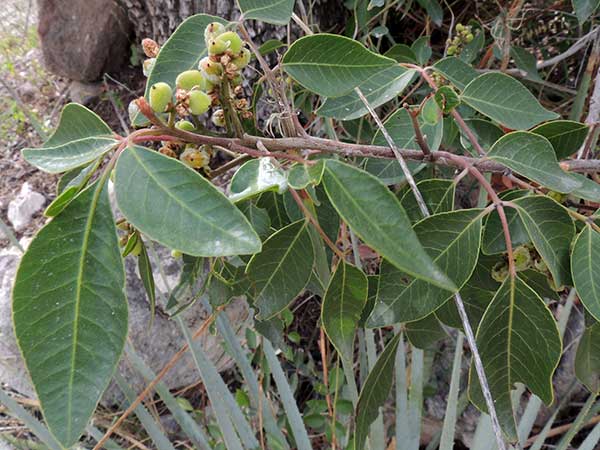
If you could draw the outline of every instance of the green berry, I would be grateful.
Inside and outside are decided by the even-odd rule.
[[[456,31],[459,32],[463,31],[465,29],[464,25],[463,25],[460,23],[459,22],[456,26]]]
[[[545,262],[541,258],[538,260],[534,261],[534,268],[540,272],[544,273],[548,272],[548,268]]]
[[[515,248],[513,252],[513,258],[515,265],[515,269],[518,271],[522,271],[527,269],[531,266],[532,262],[530,251],[526,246],[520,246]]]
[[[224,112],[222,109],[215,110],[212,116],[211,119],[214,125],[220,127],[224,127],[226,124]]]
[[[150,105],[155,112],[164,112],[172,100],[172,89],[167,83],[163,82],[158,82],[151,86],[149,94],[149,99]]]
[[[208,110],[210,106],[212,101],[210,96],[204,92],[199,90],[194,90],[189,92],[189,104],[190,112],[195,115],[199,115],[204,113]]]
[[[221,76],[223,72],[223,66],[218,62],[213,61],[209,57],[205,57],[199,61],[199,69],[206,80],[213,84],[219,84],[221,80]]]
[[[242,48],[240,54],[233,59],[232,62],[238,69],[242,69],[248,65],[250,61],[251,57],[251,52],[246,48]]]
[[[560,203],[564,202],[566,200],[568,196],[564,194],[554,191],[550,191],[547,193],[547,197],[548,196],[557,202]]]
[[[175,124],[175,128],[185,131],[189,131],[190,132],[195,130],[195,126],[190,122],[186,120],[181,120],[176,123]]]
[[[220,39],[216,38],[210,40],[207,45],[208,53],[211,55],[219,55],[224,53],[229,47],[228,41],[218,40]]]
[[[173,250],[172,249],[171,254],[172,257],[177,259],[182,257],[183,255],[183,253],[181,251],[177,250]]]
[[[204,83],[204,78],[202,74],[199,70],[187,70],[179,74],[176,79],[176,87],[186,90],[190,90],[195,87],[200,85]]]
[[[473,42],[471,41],[475,38],[474,37],[472,33],[468,33],[465,37],[465,42],[468,43]]]
[[[207,44],[218,36],[226,31],[226,29],[224,25],[218,22],[212,22],[205,28],[204,35],[205,41]]]
[[[219,43],[219,48],[224,45],[226,50],[230,50],[234,54],[239,54],[242,48],[243,43],[241,38],[236,32],[232,31],[228,31],[219,35],[215,40],[215,41]],[[210,54],[210,48],[209,51]]]
[[[450,45],[447,50],[447,54],[450,56],[455,54],[457,50],[457,47],[454,45]]]

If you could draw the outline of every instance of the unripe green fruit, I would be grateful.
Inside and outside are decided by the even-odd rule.
[[[450,45],[447,50],[447,54],[450,55],[450,56],[455,54],[457,50],[457,47],[454,45]]]
[[[211,119],[214,125],[220,127],[224,127],[226,124],[224,112],[222,109],[215,110],[212,116]]]
[[[164,112],[169,104],[172,100],[172,90],[170,86],[166,83],[162,82],[158,82],[151,86],[149,94],[149,101],[150,105],[155,112]]]
[[[456,31],[459,32],[463,31],[465,29],[464,25],[463,25],[460,23],[459,22],[456,26]]]
[[[138,238],[135,244],[135,245],[131,251],[130,254],[134,256],[139,256],[141,253],[143,245],[142,240],[139,238]]]
[[[190,132],[195,130],[195,126],[190,122],[186,120],[181,120],[176,123],[175,124],[175,128],[185,131],[189,131]]]
[[[560,203],[564,202],[567,198],[568,196],[565,194],[560,193],[555,191],[550,191],[547,193],[547,197],[548,196],[557,202]]]
[[[190,90],[195,87],[200,85],[204,83],[204,78],[199,70],[187,70],[179,74],[176,79],[176,87],[186,90]]]
[[[233,31],[226,31],[218,36],[215,40],[220,46],[225,45],[225,49],[230,50],[233,54],[237,54],[241,52],[243,42],[239,35]]]
[[[248,65],[250,61],[251,57],[251,52],[246,48],[242,48],[242,49],[239,55],[235,57],[232,61],[233,65],[234,63],[238,69],[242,69]]]
[[[213,84],[220,84],[221,78],[223,71],[223,66],[218,62],[212,61],[209,57],[205,57],[199,61],[199,69],[206,80]]]
[[[208,43],[219,35],[225,32],[226,30],[225,26],[218,22],[212,22],[205,28],[204,35],[205,41],[208,47]]]
[[[210,40],[207,45],[208,53],[211,55],[219,55],[225,52],[229,47],[228,42],[226,41],[220,40],[217,38]]]
[[[515,265],[515,269],[518,271],[522,271],[527,269],[531,266],[532,260],[531,256],[530,251],[526,246],[520,246],[513,250],[513,258]]]
[[[172,257],[177,259],[182,257],[183,255],[183,253],[181,251],[177,250],[173,250],[172,249],[171,254]]]
[[[548,268],[546,264],[543,260],[544,259],[541,259],[534,261],[534,268],[539,271],[542,272],[548,272]]]
[[[205,113],[209,108],[211,104],[211,99],[209,95],[202,91],[194,90],[189,92],[189,104],[190,112],[195,115],[199,115]]]
[[[473,42],[471,41],[475,38],[474,37],[472,33],[468,33],[465,37],[465,42],[468,43]]]

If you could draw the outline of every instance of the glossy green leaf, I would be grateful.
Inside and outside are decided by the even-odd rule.
[[[255,290],[254,301],[259,310],[259,318],[263,320],[271,318],[285,308],[303,291],[309,280],[314,262],[314,255],[306,221],[300,220],[289,225],[270,236],[264,243],[262,252],[254,255],[247,265],[246,272],[254,283]]]
[[[553,316],[540,297],[524,282],[518,276],[514,280],[508,277],[501,286],[485,313],[479,325],[477,333],[477,343],[500,423],[506,435],[513,441],[517,439],[516,428],[511,397],[511,392],[516,382],[521,382],[548,405],[553,402],[552,376],[561,356],[562,348],[560,336]],[[472,401],[480,410],[486,411],[485,402],[473,367],[471,367],[469,389],[469,394]]]
[[[260,21],[277,25],[285,25],[289,22],[292,15],[294,4],[294,0],[237,0],[244,19],[255,19]]]
[[[415,77],[415,71],[405,69],[397,65],[395,65],[380,71],[364,82],[359,87],[371,106],[375,108],[380,106],[395,98],[412,82]],[[341,120],[350,120],[358,118],[368,114],[368,110],[356,93],[352,91],[345,96],[327,99],[316,112],[322,116],[335,118]]]
[[[456,186],[453,180],[439,179],[425,179],[416,184],[430,213],[433,214],[454,210],[455,190]],[[400,201],[412,223],[415,223],[422,219],[422,214],[412,190],[407,189]]]
[[[134,146],[126,149],[119,158],[116,169],[115,184],[117,202],[120,209],[129,222],[149,237],[171,248],[193,256],[224,256],[257,253],[261,247],[260,240],[242,213],[215,187],[196,172],[177,160],[140,146]]]
[[[354,450],[362,450],[371,424],[375,421],[379,414],[379,408],[383,405],[389,394],[394,379],[393,374],[396,351],[399,345],[405,345],[400,342],[401,333],[398,333],[386,346],[374,365],[366,379],[361,390],[356,410],[355,419],[355,427]]]
[[[363,309],[367,301],[368,285],[367,277],[360,269],[341,261],[331,278],[322,302],[321,320],[325,331],[341,358],[351,361],[354,354],[354,338]]]
[[[566,120],[558,120],[545,123],[540,125],[531,130],[531,132],[543,136],[549,140],[555,152],[556,156],[559,160],[569,157],[578,151],[585,141],[589,129],[586,124],[574,121]]]
[[[484,228],[481,251],[488,256],[507,252],[504,231],[497,210],[493,210],[486,218],[484,224]],[[504,208],[504,210],[508,225],[511,239],[512,248],[531,242],[529,235],[517,211],[513,208]],[[499,194],[500,199],[504,201],[512,201],[530,194],[528,190],[509,190]]]
[[[255,196],[266,191],[273,190],[281,195],[287,188],[287,182],[286,177],[282,170],[275,166],[270,158],[261,158],[257,159],[253,159],[243,164],[235,173],[231,181],[230,188],[231,194],[229,199],[234,202],[238,202]]]
[[[61,214],[40,230],[23,257],[18,270],[13,292],[13,315],[16,337],[38,396],[45,419],[54,436],[66,447],[73,445],[83,432],[102,394],[108,385],[121,354],[127,332],[127,303],[124,291],[125,275],[107,191],[94,184],[78,195]]]
[[[580,339],[575,358],[575,374],[578,380],[582,383],[593,393],[600,393],[600,323],[595,323],[586,327],[584,332]]]
[[[158,82],[164,82],[168,84],[174,89],[177,76],[184,71],[198,68],[198,63],[207,53],[204,36],[205,27],[213,22],[228,23],[220,17],[203,14],[198,14],[189,17],[180,24],[161,47],[151,72],[148,77],[144,96],[148,101],[150,87]],[[141,126],[149,122],[140,112],[132,120],[133,126]]]
[[[70,103],[63,108],[57,129],[49,139],[39,148],[26,148],[22,150],[22,155],[26,161],[44,171],[51,173],[59,173],[77,168],[98,158],[114,147],[117,143],[109,126],[93,112],[81,105]]]
[[[508,134],[499,139],[492,147],[488,153],[489,158],[505,165],[519,174],[555,191],[564,193],[568,193],[580,187],[582,183],[560,168],[551,144],[545,137],[530,132],[519,131]]]
[[[452,281],[436,266],[420,244],[407,216],[399,202],[391,192],[373,176],[361,170],[335,160],[328,160],[326,166],[323,180],[328,197],[339,214],[365,243],[377,251],[398,268],[414,276],[418,277],[446,290],[452,291],[456,289]]]
[[[479,251],[481,233],[482,209],[469,209],[433,215],[417,223],[414,228],[418,238],[437,267],[441,267],[459,289],[470,277],[476,265]],[[412,279],[390,265],[384,262],[381,269],[377,301],[367,323],[368,327],[378,327],[418,320],[432,313],[450,298],[451,294],[447,291],[420,279]],[[460,260],[460,264],[455,263]]]
[[[79,188],[75,186],[71,186],[67,188],[56,197],[44,211],[44,215],[47,217],[54,217],[60,213],[75,197],[79,191]]]
[[[478,76],[478,72],[470,65],[455,57],[451,56],[442,59],[436,62],[433,66],[434,70],[440,73],[455,86],[461,91],[472,81]]]
[[[553,200],[545,196],[528,196],[515,201],[519,215],[536,249],[540,254],[548,267],[557,286],[571,285],[570,256],[570,247],[575,235],[575,228],[572,220],[564,208]]]
[[[496,72],[491,72],[480,75],[469,83],[464,89],[462,96],[463,101],[481,113],[509,128],[519,130],[529,129],[541,122],[558,118],[557,114],[549,111],[542,107],[534,96],[519,82],[510,76]]]
[[[571,271],[574,284],[578,294],[583,304],[589,313],[598,321],[600,321],[600,234],[589,226],[585,226],[575,241],[572,251],[571,260]]]
[[[339,97],[349,92],[382,70],[396,64],[394,60],[369,51],[359,42],[340,35],[326,34],[316,34],[301,38],[294,42],[287,51],[282,61],[283,67],[288,74],[299,83],[308,89],[320,95],[328,97]]]

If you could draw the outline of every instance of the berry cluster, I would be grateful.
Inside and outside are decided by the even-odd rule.
[[[248,107],[248,101],[243,97],[242,78],[242,71],[250,62],[251,54],[238,34],[233,31],[228,31],[224,25],[218,22],[212,22],[206,28],[204,34],[208,55],[200,60],[197,69],[186,70],[178,75],[175,82],[175,89],[166,82],[156,82],[149,88],[148,99],[151,108],[158,114],[168,113],[173,126],[182,130],[192,132],[197,130],[199,124],[198,117],[212,109],[211,122],[218,127],[233,127],[242,118],[251,118],[252,114]],[[212,153],[210,148],[168,142],[159,150],[166,155],[178,158],[190,167],[207,171]],[[160,49],[157,43],[149,39],[143,39],[142,46],[148,59],[144,63],[144,72],[147,77],[152,70]],[[175,123],[175,117],[180,119]]]
[[[472,33],[472,29],[470,25],[463,25],[459,23],[455,26],[456,34],[452,40],[449,39],[447,42],[448,47],[447,50],[447,55],[451,56],[455,55],[456,56],[460,55],[465,45],[469,43],[474,39],[474,35]]]

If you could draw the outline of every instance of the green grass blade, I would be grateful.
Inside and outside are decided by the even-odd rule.
[[[590,394],[584,405],[581,407],[580,411],[572,425],[567,432],[559,442],[555,450],[566,450],[570,448],[571,442],[586,422],[600,410],[600,401],[596,401],[597,394]]]
[[[406,447],[408,450],[419,450],[420,440],[421,422],[423,399],[424,369],[424,351],[411,345],[412,356],[411,367],[411,382],[408,401],[408,415],[410,438]]]
[[[385,449],[385,435],[386,437],[383,421],[383,417],[380,410],[378,417],[372,424],[370,428],[369,439],[371,450],[381,450]],[[367,353],[367,359],[370,373],[377,361],[377,353],[373,330],[366,328],[365,331],[365,337]]]
[[[600,441],[600,423],[595,425],[595,426],[585,439],[581,444],[578,450],[593,450],[598,448],[597,445]]]
[[[13,399],[2,389],[0,387],[0,403],[5,405],[8,409],[9,413],[23,422],[31,432],[37,436],[50,450],[62,450],[63,448],[44,425],[34,417]]]
[[[176,318],[191,349],[195,364],[206,387],[206,391],[220,426],[224,440],[229,450],[237,450],[242,448],[242,441],[245,447],[252,449],[258,447],[259,445],[251,429],[239,407],[223,380],[214,366],[207,358],[198,343],[192,339],[191,333],[180,316]],[[236,434],[236,429],[239,436],[241,443]]]
[[[86,428],[86,432],[94,439],[98,442],[103,438],[104,432],[89,424]],[[124,450],[112,440],[108,439],[103,445],[107,450]]]
[[[404,338],[405,337],[401,336],[396,355],[395,364],[396,400],[396,416],[395,420],[396,432],[396,450],[404,450],[405,442],[408,442],[410,433],[408,421],[408,389],[407,384],[406,361]]]
[[[457,338],[450,385],[445,416],[443,424],[440,445],[440,450],[452,450],[454,446],[454,441],[458,404],[458,396],[460,388],[460,379],[462,363],[464,335],[459,330]]]
[[[174,448],[159,426],[151,415],[142,404],[135,408],[134,412],[148,434],[156,446],[157,450],[175,450]],[[122,392],[124,393],[129,403],[132,402],[136,399],[136,394],[130,387],[120,373],[116,373],[114,378]]]
[[[201,450],[212,450],[208,442],[208,438],[200,426],[180,405],[163,382],[159,382],[155,387],[155,389],[177,422],[195,447]],[[156,376],[152,371],[137,354],[131,345],[127,344],[125,350],[127,357],[131,364],[144,378],[148,382],[154,380]]]
[[[297,450],[313,450],[305,427],[291,388],[288,382],[270,341],[266,337],[263,341],[263,347],[267,361],[271,370],[273,378],[277,387],[286,415],[296,442]]]

